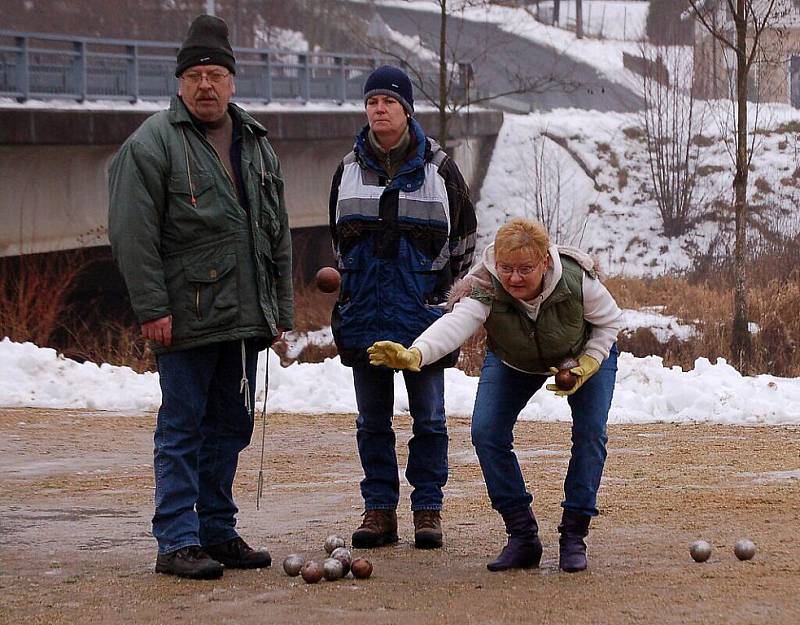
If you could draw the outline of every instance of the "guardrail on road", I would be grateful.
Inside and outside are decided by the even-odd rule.
[[[165,99],[177,92],[177,80],[174,76],[175,59],[180,43],[91,38],[0,30],[0,97],[11,97],[23,101],[29,99],[120,100],[133,102],[143,99]],[[361,101],[363,82],[370,71],[381,64],[391,62],[389,58],[350,54],[300,52],[272,49],[234,48],[237,61],[236,87],[238,100],[263,102],[282,101]]]

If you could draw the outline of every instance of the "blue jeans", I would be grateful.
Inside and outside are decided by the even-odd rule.
[[[356,421],[358,449],[364,474],[360,486],[366,509],[396,509],[399,501],[399,475],[395,446],[396,440],[392,425],[394,397],[394,373],[391,369],[358,363],[353,368],[355,391],[359,414]],[[448,478],[448,438],[444,406],[444,372],[442,367],[428,366],[418,373],[403,371],[413,422],[406,473],[406,478],[413,488],[411,499],[411,510],[441,510],[443,498],[442,490]]]
[[[496,355],[489,351],[483,363],[472,421],[472,441],[478,456],[492,506],[502,514],[529,506],[534,499],[527,490],[517,458],[513,451],[513,429],[520,413],[530,399],[543,385],[548,376],[522,373],[504,364]],[[561,505],[567,510],[592,516],[597,516],[596,498],[606,457],[607,430],[606,426],[616,377],[618,352],[615,344],[598,371],[568,399],[572,414],[572,449],[564,486],[565,498]]]
[[[154,438],[155,512],[153,519],[153,533],[158,542],[159,553],[168,553],[189,545],[215,545],[237,537],[235,517],[238,509],[233,500],[232,487],[240,453],[250,442],[253,430],[252,416],[246,410],[240,388],[242,373],[241,341],[229,341],[159,355],[157,359],[162,396]],[[254,340],[247,340],[246,370],[253,403],[258,350]]]

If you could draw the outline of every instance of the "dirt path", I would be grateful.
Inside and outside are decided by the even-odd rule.
[[[334,532],[348,537],[359,521],[358,464],[351,416],[270,415],[267,438],[267,485],[260,512],[254,508],[259,445],[247,449],[237,481],[241,533],[254,545],[269,547],[277,564],[265,571],[228,571],[220,581],[192,582],[153,574],[155,543],[149,535],[152,495],[151,456],[153,417],[62,411],[0,410],[0,624],[102,623],[107,624],[204,623],[422,624],[521,623],[574,624],[683,623],[797,625],[800,621],[800,549],[797,538],[800,515],[800,428],[686,425],[635,425],[610,427],[610,453],[600,499],[603,512],[590,532],[590,571],[572,575],[557,572],[557,531],[561,485],[568,457],[569,430],[565,424],[521,423],[517,430],[517,447],[528,482],[535,490],[545,554],[540,570],[489,574],[484,564],[505,543],[499,516],[490,510],[465,419],[451,419],[451,476],[446,495],[444,550],[415,551],[405,488],[400,513],[400,544],[365,553],[376,565],[372,579],[309,584],[284,575],[279,563],[291,551],[320,557],[325,536]],[[688,555],[688,544],[699,537],[710,541],[715,549],[707,564],[695,564]],[[734,542],[746,535],[759,547],[754,561],[738,562],[731,552]],[[411,430],[408,418],[396,419],[401,455]]]

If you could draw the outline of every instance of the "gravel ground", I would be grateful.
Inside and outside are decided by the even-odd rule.
[[[153,488],[151,469],[153,417],[67,411],[1,409],[0,414],[0,624],[95,623],[107,624],[206,623],[422,624],[519,623],[576,624],[683,623],[797,625],[800,621],[800,551],[796,535],[800,513],[800,428],[670,424],[611,426],[609,456],[600,496],[601,516],[594,521],[589,538],[590,570],[575,575],[558,572],[557,533],[562,480],[568,458],[569,432],[566,424],[519,423],[516,434],[517,450],[533,492],[546,553],[539,570],[489,573],[484,564],[505,544],[500,517],[490,509],[476,458],[470,444],[468,419],[451,418],[450,476],[444,509],[445,548],[434,551],[415,551],[406,484],[402,490],[399,545],[355,553],[370,558],[376,570],[369,580],[347,579],[310,585],[284,574],[279,562],[292,551],[321,558],[325,536],[338,532],[348,539],[362,512],[353,415],[270,415],[266,433],[265,488],[260,511],[255,505],[260,439],[244,453],[236,485],[242,535],[254,546],[268,546],[276,565],[263,571],[229,571],[217,581],[191,581],[153,574],[155,544],[149,533]],[[754,560],[739,563],[731,548],[741,536],[751,538],[758,547]],[[709,562],[693,563],[687,545],[702,537],[715,547]],[[409,418],[397,417],[398,449],[403,463],[410,430]]]

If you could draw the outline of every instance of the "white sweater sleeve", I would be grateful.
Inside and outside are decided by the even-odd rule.
[[[422,356],[422,364],[431,364],[453,351],[464,343],[488,318],[490,311],[490,306],[470,297],[464,297],[456,303],[451,312],[445,314],[425,330],[413,343],[411,347],[417,348]]]
[[[609,355],[611,346],[616,340],[618,334],[623,327],[622,314],[614,299],[600,280],[590,278],[584,275],[582,284],[583,292],[584,318],[593,326],[588,340],[584,348],[584,353],[593,357],[600,363]]]

